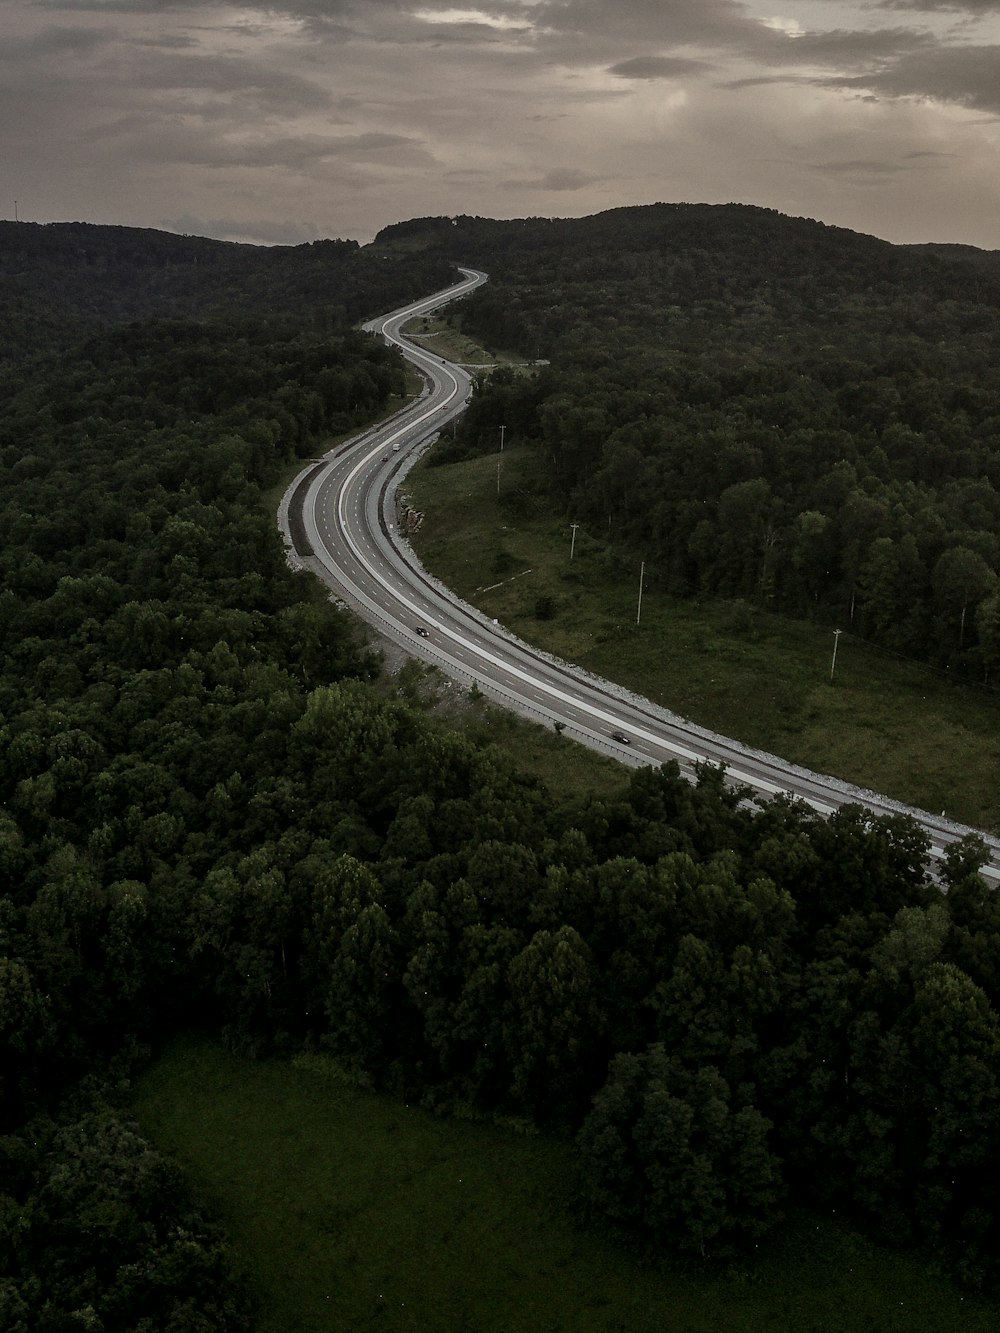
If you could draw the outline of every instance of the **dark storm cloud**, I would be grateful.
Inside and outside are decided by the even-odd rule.
[[[80,59],[100,50],[102,61],[100,83],[93,86],[88,97],[80,87],[80,110],[94,110],[115,105],[121,97],[132,101],[178,94],[191,100],[187,109],[204,108],[206,96],[232,108],[285,116],[322,111],[330,108],[332,94],[318,79],[240,56],[195,51],[188,33],[144,34],[126,41],[115,29],[101,28],[91,30],[71,28],[9,38],[0,49],[0,70],[7,71],[9,81],[28,82],[51,79],[53,61],[63,56]],[[76,82],[85,76],[80,65],[71,72]],[[64,85],[57,79],[53,91],[60,92]]]
[[[895,10],[907,10],[916,12],[952,14],[964,14],[977,18],[1000,13],[1000,0],[875,0],[876,7]]]
[[[904,53],[937,47],[940,41],[931,34],[908,28],[869,30],[839,29],[791,37],[775,33],[778,39],[763,53],[770,62],[806,65],[814,63],[855,67],[897,58]]]
[[[530,9],[540,29],[559,37],[590,41],[627,40],[639,36],[664,44],[679,45],[697,43],[731,45],[756,34],[763,26],[748,14],[746,6],[731,0],[627,0],[623,3],[610,4],[603,0],[543,0]]]
[[[301,136],[264,137],[259,140],[239,140],[232,136],[207,139],[199,130],[180,127],[163,127],[147,141],[151,159],[214,167],[284,168],[298,170],[338,158],[366,162],[373,156],[396,150],[405,150],[406,160],[419,165],[432,160],[417,140],[405,136],[376,132],[337,137]]]
[[[172,56],[162,60],[156,51],[135,54],[121,74],[130,75],[139,86],[152,90],[217,96],[235,111],[241,105],[276,114],[291,115],[320,111],[330,107],[332,94],[316,80],[244,59],[224,56],[196,55]]]
[[[550,59],[558,59],[570,66],[602,63],[610,74],[624,79],[645,80],[679,78],[708,72],[725,56],[752,61],[766,68],[830,66],[847,75],[855,74],[882,62],[898,60],[903,54],[935,49],[941,42],[934,34],[911,26],[872,28],[784,31],[780,24],[755,17],[746,5],[727,0],[630,0],[616,5],[600,0],[545,0],[530,9],[538,24],[537,49]],[[607,53],[626,47],[619,58],[605,65]],[[641,55],[626,52],[640,42],[646,48]]]
[[[621,78],[641,80],[672,79],[703,71],[710,66],[706,62],[695,58],[672,56],[639,56],[618,63],[610,67],[607,72]]]
[[[6,60],[12,57],[19,59],[34,58],[43,60],[64,55],[79,56],[109,44],[110,38],[102,31],[85,28],[53,27],[32,35],[8,37],[4,42],[3,55]]]
[[[839,87],[858,90],[889,98],[927,98],[1000,115],[1000,46],[939,47],[935,49],[906,56],[874,72],[824,81]]]
[[[536,191],[570,192],[579,190],[594,183],[599,177],[570,168],[555,168],[535,178],[508,181],[507,185],[513,189]]]
[[[725,88],[738,89],[783,82],[806,84],[863,92],[882,99],[930,99],[978,110],[1000,113],[1000,45],[955,45],[930,33],[904,29],[867,31],[834,31],[784,39],[784,44],[769,50],[765,63],[773,69],[786,67],[790,72],[762,74],[726,81]],[[818,74],[815,67],[832,66],[830,74]]]

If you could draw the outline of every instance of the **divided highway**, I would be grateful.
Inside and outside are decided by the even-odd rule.
[[[426,380],[423,395],[403,411],[332,451],[297,477],[283,499],[279,517],[292,557],[323,579],[342,600],[389,639],[468,686],[474,683],[496,702],[546,724],[562,723],[567,735],[634,765],[660,764],[674,758],[688,775],[698,761],[725,764],[731,780],[751,787],[764,798],[788,791],[825,815],[845,803],[857,803],[876,814],[908,813],[929,832],[934,856],[970,829],[794,766],[697,727],[643,699],[529,647],[456,597],[427,574],[396,529],[396,495],[400,480],[422,451],[463,408],[473,388],[464,368],[443,360],[404,338],[402,325],[467,294],[486,280],[484,273],[461,267],[462,282],[365,325],[365,329],[400,349]],[[982,873],[1000,884],[1000,840],[986,836],[992,860]]]

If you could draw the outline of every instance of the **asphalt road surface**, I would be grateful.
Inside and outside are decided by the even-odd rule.
[[[492,700],[547,725],[561,724],[566,735],[636,767],[676,760],[688,776],[699,761],[726,765],[729,780],[749,787],[762,798],[790,792],[824,815],[847,803],[859,804],[876,815],[905,813],[917,820],[929,834],[934,858],[969,828],[790,764],[693,725],[646,700],[529,647],[475,609],[463,603],[427,573],[397,530],[397,492],[408,468],[462,409],[473,388],[468,372],[407,340],[400,331],[406,322],[464,296],[487,279],[485,274],[461,267],[462,282],[365,325],[365,329],[397,347],[425,378],[424,394],[400,413],[340,446],[300,474],[286,493],[278,516],[293,558],[322,578],[342,601],[389,639],[469,687],[474,682]],[[992,855],[983,875],[1000,884],[1000,840],[983,834]]]

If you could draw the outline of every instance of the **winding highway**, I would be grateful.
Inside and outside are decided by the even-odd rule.
[[[427,573],[397,529],[396,496],[406,471],[449,422],[461,412],[472,391],[471,377],[462,367],[438,358],[405,338],[401,329],[410,319],[434,311],[486,282],[486,274],[462,267],[460,283],[366,324],[364,328],[397,348],[425,379],[424,393],[401,412],[343,444],[299,474],[284,496],[278,515],[291,560],[321,577],[342,601],[393,642],[469,687],[472,683],[497,703],[549,725],[559,724],[569,736],[632,765],[658,765],[673,759],[689,777],[698,762],[725,764],[730,781],[751,787],[762,799],[789,792],[826,816],[845,803],[859,804],[875,815],[910,814],[930,835],[933,857],[940,857],[947,845],[971,830],[947,820],[798,767],[698,727],[621,688],[535,650],[456,597]],[[992,859],[981,873],[993,883],[1000,883],[1000,840],[984,834]]]

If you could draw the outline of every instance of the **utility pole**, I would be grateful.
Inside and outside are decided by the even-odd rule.
[[[571,541],[571,546],[570,559],[574,559],[576,531],[580,525],[577,523],[571,523],[571,530],[572,534]]]
[[[644,567],[644,560],[641,564],[639,586],[636,622],[637,626],[640,623],[643,587]]]
[[[500,452],[503,453],[504,443],[504,438],[506,429],[505,425],[500,425],[499,429],[500,433]]]
[[[834,629],[834,643],[830,674],[830,682],[833,683],[836,663],[838,643],[842,630]]]

